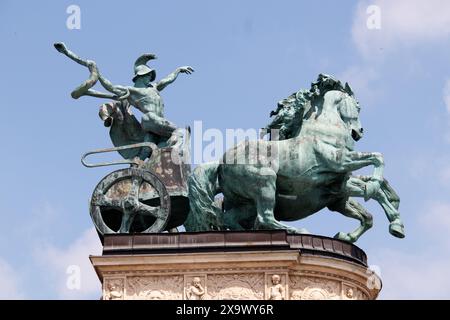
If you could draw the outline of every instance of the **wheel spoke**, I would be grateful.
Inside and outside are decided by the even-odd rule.
[[[91,215],[97,228],[102,234],[114,232],[121,233],[128,233],[133,230],[140,230],[144,233],[156,232],[160,232],[164,231],[170,218],[170,197],[162,181],[154,174],[142,168],[129,168],[116,171],[108,175],[100,181],[93,193],[91,200]],[[109,215],[104,217],[102,214],[110,210],[121,212],[121,223],[118,231],[114,221],[109,219]],[[154,206],[143,203],[146,199],[159,199],[159,203],[152,203]],[[114,231],[110,228],[109,224],[114,224]],[[149,185],[142,189],[144,182]],[[123,180],[125,184],[119,185]],[[144,217],[152,217],[151,220]],[[136,218],[140,220],[135,222]]]
[[[129,196],[134,198],[137,199],[139,198],[139,192],[143,179],[139,176],[132,176],[131,179],[131,187],[129,192]]]
[[[131,226],[134,220],[135,216],[134,212],[126,209],[124,209],[122,217],[121,226],[120,225],[119,233],[129,233],[130,231]]]
[[[164,219],[165,217],[161,215],[160,208],[159,206],[156,207],[147,205],[142,203],[139,203],[138,209],[138,213],[145,216],[150,216],[154,217],[158,219]]]
[[[103,194],[100,194],[96,195],[95,199],[93,199],[93,203],[96,205],[104,207],[109,207],[113,208],[122,209],[122,201],[117,199],[112,199]]]

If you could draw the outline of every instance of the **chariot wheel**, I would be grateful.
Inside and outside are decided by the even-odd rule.
[[[162,181],[154,174],[148,171],[132,167],[132,168],[117,170],[104,177],[98,184],[94,190],[90,203],[90,214],[95,226],[101,235],[105,234],[139,232],[142,233],[152,233],[164,231],[170,218],[170,197]],[[153,195],[152,199],[144,199],[142,193],[143,189],[147,190],[151,189]]]

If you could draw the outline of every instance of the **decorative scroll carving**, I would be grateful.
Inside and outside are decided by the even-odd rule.
[[[332,280],[324,278],[312,277],[307,277],[294,275],[289,277],[290,281],[290,290],[291,294],[290,296],[291,300],[325,300],[341,299],[341,285],[339,281]]]
[[[123,276],[123,278],[115,277],[105,277],[103,299],[108,300],[141,299],[152,300],[156,299],[171,300],[259,300],[263,299],[272,300],[332,300],[336,299],[353,300],[370,300],[369,294],[353,283],[317,276],[293,275],[259,272],[261,273],[237,273],[197,275],[193,274],[151,275],[142,276],[134,275]]]
[[[174,275],[172,276],[155,276],[141,277],[137,276],[127,277],[127,298],[130,299],[162,300],[181,300],[183,296],[183,284],[184,280],[182,275]]]
[[[207,282],[208,294],[211,300],[260,300],[264,299],[264,274],[233,274],[227,275],[208,275]]]
[[[361,290],[359,289],[356,290],[355,299],[358,300],[369,300],[369,299],[368,295]]]

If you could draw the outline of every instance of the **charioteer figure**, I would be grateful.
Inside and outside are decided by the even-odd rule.
[[[84,60],[71,51],[62,43],[53,44],[57,50],[79,64],[88,68],[90,74],[88,79],[71,92],[71,96],[75,99],[85,96],[110,99],[111,101],[101,104],[99,115],[105,126],[109,128],[109,134],[114,147],[94,150],[84,154],[81,159],[83,165],[90,168],[104,166],[129,164],[129,168],[117,170],[104,177],[95,188],[90,201],[90,214],[101,238],[104,234],[137,232],[146,233],[169,231],[174,232],[184,221],[189,209],[187,181],[190,171],[189,157],[190,151],[190,129],[183,130],[164,118],[164,104],[160,94],[163,89],[175,81],[180,73],[191,74],[194,70],[188,66],[178,68],[162,80],[155,82],[157,71],[147,66],[147,62],[156,58],[155,54],[143,54],[135,61],[134,68],[133,86],[114,85],[100,73],[96,63],[91,60]],[[90,155],[117,151],[125,159],[96,163],[90,163],[85,160]],[[131,111],[133,106],[144,114],[140,122]],[[92,89],[98,81],[108,92],[102,92]]]
[[[286,225],[282,221],[293,221],[305,218],[325,208],[358,220],[360,225],[352,232],[338,232],[335,237],[343,241],[354,242],[373,225],[373,217],[355,198],[373,199],[379,203],[389,221],[389,231],[394,237],[403,238],[405,234],[399,210],[400,198],[384,177],[384,160],[381,153],[355,151],[355,143],[364,137],[359,115],[362,108],[349,85],[325,74],[320,74],[309,90],[300,90],[282,100],[271,116],[275,116],[266,129],[277,129],[280,135],[275,139],[242,142],[227,150],[220,161],[201,164],[191,173],[189,163],[190,129],[183,132],[164,117],[164,106],[160,93],[166,86],[175,81],[179,73],[192,73],[193,69],[188,66],[178,68],[162,80],[155,82],[156,72],[146,64],[157,56],[145,53],[137,59],[134,66],[134,86],[115,85],[101,75],[94,61],[81,59],[61,43],[57,43],[54,48],[90,70],[90,77],[72,92],[72,97],[76,99],[84,95],[110,99],[115,102],[102,104],[99,115],[108,128],[114,147],[87,152],[82,156],[82,163],[87,167],[130,164],[130,168],[114,171],[102,179],[95,188],[90,203],[90,214],[100,235],[116,233],[151,233],[176,230],[182,224],[187,232],[222,230],[285,230],[290,233],[308,233],[305,229]],[[125,160],[92,164],[85,161],[88,155],[118,151]],[[285,297],[278,277],[274,276],[271,297],[277,299]],[[368,166],[373,166],[373,174],[365,176],[357,176],[352,173]],[[131,114],[131,105],[143,113],[141,123]],[[108,93],[92,89],[98,80]],[[237,163],[228,160],[253,159],[249,162]],[[222,205],[217,205],[216,196],[223,198]]]
[[[137,138],[135,142],[151,142],[160,147],[165,147],[175,145],[179,138],[179,133],[176,132],[177,126],[173,123],[164,118],[164,104],[160,92],[170,84],[174,82],[180,73],[190,74],[195,71],[189,66],[180,67],[158,82],[154,82],[156,78],[156,70],[147,66],[147,62],[157,58],[156,55],[148,53],[142,55],[135,61],[134,68],[133,86],[125,86],[113,84],[100,73],[95,62],[90,60],[83,60],[65,47],[64,43],[56,43],[55,48],[60,52],[81,65],[88,67],[91,73],[90,78],[72,92],[72,97],[76,99],[84,95],[102,98],[107,98],[120,102],[115,104],[108,103],[102,106],[100,110],[100,116],[105,122],[105,126],[111,126],[114,117],[111,115],[118,112],[125,113],[129,113],[129,105],[133,106],[143,113],[141,121],[141,128],[137,128],[133,131],[137,134],[143,131],[145,136]],[[95,85],[98,80],[104,88],[112,94],[105,93],[90,89]],[[150,152],[149,148],[142,148],[138,156],[143,160],[149,156]],[[113,142],[119,138],[112,136]],[[131,124],[136,127],[136,122]],[[123,131],[119,136],[124,136]],[[115,143],[116,146],[122,143]]]

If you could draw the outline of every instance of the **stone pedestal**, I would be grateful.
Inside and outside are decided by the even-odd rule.
[[[311,235],[289,235],[282,231],[254,231],[250,232],[219,232],[116,235],[105,236],[103,256],[90,256],[91,261],[103,285],[103,299],[185,299],[189,300],[210,299],[220,300],[227,299],[277,300],[338,299],[376,299],[381,288],[381,282],[377,275],[368,269],[366,255],[361,249],[348,243],[326,237]]]

